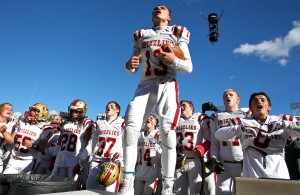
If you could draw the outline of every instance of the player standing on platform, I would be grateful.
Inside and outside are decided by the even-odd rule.
[[[183,154],[185,155],[185,161],[182,166],[177,168],[175,173],[176,177],[174,185],[174,190],[176,195],[179,194],[186,195],[189,191],[191,195],[192,194],[200,194],[204,189],[204,179],[205,181],[204,166],[205,166],[203,157],[205,153],[209,150],[210,146],[210,130],[208,124],[209,118],[206,114],[198,113],[194,113],[194,106],[192,102],[187,100],[183,100],[180,102],[181,108],[181,117],[178,126],[176,130],[177,141],[178,147],[182,147]]]
[[[86,130],[92,126],[92,122],[86,115],[87,109],[87,105],[84,100],[79,99],[75,99],[77,100],[72,101],[68,109],[68,113],[69,115],[67,119],[63,121],[61,133],[58,145],[59,149],[55,162],[54,168],[51,175],[64,177],[73,178],[78,171],[81,168],[75,165],[79,165],[77,164],[83,165],[79,158],[80,155],[86,145],[84,138],[84,134]],[[76,170],[73,168],[77,168]]]
[[[115,101],[111,101],[107,103],[105,111],[105,117],[97,120],[93,125],[92,138],[87,147],[85,154],[80,157],[85,158],[88,154],[92,154],[92,160],[86,185],[88,189],[100,189],[104,191],[113,192],[118,192],[120,183],[119,179],[120,177],[120,171],[123,166],[123,152],[122,148],[123,144],[123,129],[125,124],[123,118],[119,116],[121,109],[120,105]],[[111,162],[116,163],[118,167],[119,173],[112,173],[117,174],[116,177],[109,178],[109,174],[113,174],[110,172],[104,172],[99,175],[99,168],[106,162]],[[112,179],[116,181],[108,181],[113,184],[107,186],[99,184],[97,180],[102,177],[108,180]],[[104,184],[107,181],[103,181]]]
[[[239,137],[241,141],[244,155],[243,168],[242,176],[250,178],[271,178],[290,179],[289,174],[284,157],[284,147],[289,136],[300,137],[300,125],[295,118],[286,115],[276,116],[268,115],[272,107],[271,100],[267,94],[263,92],[259,92],[251,94],[249,101],[249,106],[252,112],[252,117],[231,119],[232,126],[220,128],[215,135],[218,140],[224,141],[229,140],[235,137]]]
[[[151,114],[146,122],[144,128],[141,132],[138,141],[138,155],[134,185],[134,191],[135,195],[141,195],[139,194],[148,195],[152,195],[157,193],[159,189],[158,189],[161,179],[161,152],[162,152],[160,144],[158,125],[158,119],[155,115]]]
[[[0,172],[1,174],[6,166],[6,165],[3,164],[3,159],[7,158],[7,155],[9,155],[10,151],[6,151],[5,149],[6,141],[6,136],[10,136],[11,133],[14,125],[15,125],[15,121],[12,121],[11,118],[13,113],[13,109],[11,104],[9,103],[3,103],[1,104],[0,105],[0,147]]]
[[[31,173],[36,162],[37,156],[39,152],[44,152],[46,146],[49,139],[53,134],[53,129],[51,125],[45,122],[48,115],[48,107],[41,103],[37,103],[29,108],[29,111],[24,114],[25,118],[20,120],[16,123],[15,130],[7,140],[8,144],[15,143],[15,146],[12,151],[11,157],[6,168],[3,173],[6,174]]]
[[[175,165],[176,163],[176,136],[175,131],[180,115],[180,107],[178,97],[178,83],[176,80],[177,71],[188,73],[192,72],[192,63],[189,52],[188,45],[190,38],[190,33],[185,27],[176,25],[168,26],[171,16],[171,10],[167,7],[163,5],[157,5],[152,12],[152,20],[155,27],[148,29],[141,29],[135,32],[133,36],[133,54],[126,64],[126,70],[130,73],[136,73],[140,65],[142,66],[141,76],[141,80],[132,100],[127,107],[125,120],[126,120],[124,159],[124,182],[120,194],[134,194],[134,184],[135,166],[137,155],[136,151],[138,138],[143,124],[147,120],[150,113],[154,110],[157,115],[159,120],[160,136],[162,144],[162,169],[163,185],[162,194],[171,194],[173,189]],[[185,59],[181,60],[175,56],[174,52],[159,52],[158,56],[155,56],[158,52],[164,43],[172,43],[179,46],[184,53]]]
[[[234,178],[241,176],[242,169],[243,155],[241,144],[239,138],[235,137],[228,141],[224,141],[220,142],[215,138],[215,132],[220,128],[225,127],[230,125],[230,119],[240,117],[238,118],[242,118],[246,116],[248,110],[244,111],[240,110],[238,106],[240,102],[240,97],[237,91],[233,89],[226,89],[223,94],[223,100],[225,108],[225,112],[217,112],[212,114],[210,123],[211,133],[211,141],[212,143],[210,151],[211,156],[213,161],[217,163],[219,159],[223,163],[225,170],[222,174],[219,174],[217,179],[216,194],[218,195],[233,194],[233,188]]]

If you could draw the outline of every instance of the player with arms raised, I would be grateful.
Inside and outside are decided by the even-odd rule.
[[[178,97],[179,94],[178,89],[179,86],[176,80],[177,71],[188,73],[192,72],[192,64],[188,47],[190,37],[190,33],[185,27],[176,25],[168,26],[171,19],[171,10],[167,7],[163,5],[157,5],[152,12],[152,20],[155,27],[148,29],[141,29],[135,32],[133,38],[133,54],[126,64],[126,70],[130,73],[136,73],[141,63],[141,80],[135,93],[133,99],[129,104],[126,111],[126,121],[124,157],[124,183],[122,188],[120,194],[133,194],[134,189],[133,185],[137,155],[136,151],[138,138],[143,125],[148,118],[149,114],[154,110],[159,120],[160,136],[162,144],[162,169],[163,185],[162,194],[171,194],[173,188],[176,159],[176,135],[175,131],[180,115],[180,107]],[[178,58],[170,48],[169,52],[160,51],[161,46],[166,43],[171,43],[179,46],[185,55],[184,61]]]

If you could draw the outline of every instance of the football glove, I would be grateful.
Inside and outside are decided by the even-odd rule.
[[[218,159],[214,158],[212,158],[212,159],[214,170],[217,174],[222,174],[225,170],[224,166],[223,165]]]

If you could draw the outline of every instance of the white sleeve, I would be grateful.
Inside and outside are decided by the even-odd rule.
[[[175,69],[180,71],[181,72],[186,74],[191,73],[193,69],[193,65],[191,60],[190,53],[189,51],[187,42],[181,42],[180,41],[179,46],[183,52],[185,57],[185,60],[182,60],[178,58],[175,58],[175,59],[171,65],[171,67],[175,68]]]
[[[234,126],[223,127],[219,129],[215,132],[215,137],[220,141],[228,141],[233,138],[237,136],[238,138],[242,133],[243,132],[239,129],[239,125],[232,125]]]
[[[212,157],[219,158],[219,144],[220,144],[218,140],[216,139],[215,134],[215,133],[217,129],[216,121],[212,119],[210,119],[210,123],[211,137],[211,141],[210,156]]]

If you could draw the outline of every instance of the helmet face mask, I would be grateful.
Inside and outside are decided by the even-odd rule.
[[[105,162],[100,166],[99,171],[96,177],[97,181],[100,185],[109,186],[111,185],[119,178],[120,170],[117,164],[112,162]]]
[[[81,119],[85,117],[87,110],[87,106],[86,102],[80,99],[77,99],[73,101],[72,102],[68,108],[68,113],[70,118],[72,118],[72,113],[70,112],[74,112],[78,113],[78,119]]]
[[[39,114],[38,115],[36,118],[36,120],[41,121],[45,121],[49,114],[49,112],[48,107],[44,104],[41,103],[37,103],[33,105],[34,106],[29,107],[29,111],[35,111]]]

